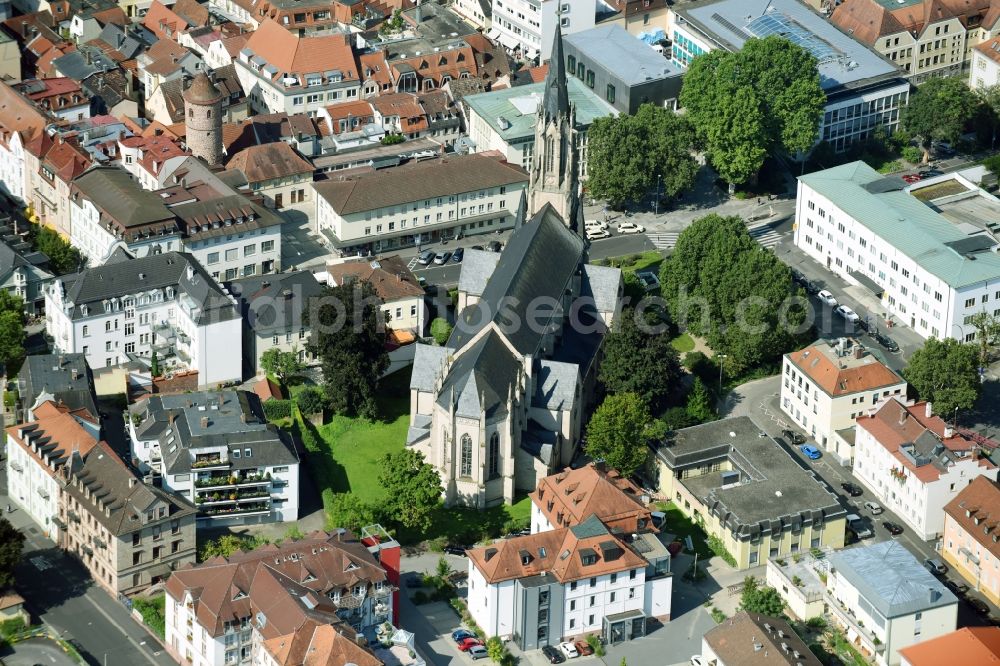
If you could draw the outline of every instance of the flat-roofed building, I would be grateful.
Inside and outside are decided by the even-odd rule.
[[[654,449],[659,490],[687,516],[703,525],[708,534],[719,538],[736,561],[737,568],[744,569],[761,565],[770,557],[793,554],[813,548],[829,547],[838,548],[844,545],[846,512],[834,494],[796,461],[746,415],[678,430]]]
[[[981,310],[1000,315],[1000,254],[994,251],[1000,244],[996,235],[1000,228],[1000,201],[959,174],[948,174],[909,185],[897,176],[884,176],[863,162],[857,161],[799,177],[794,234],[795,245],[820,264],[854,284],[868,283],[881,300],[882,315],[888,315],[912,327],[921,337],[953,338],[970,343],[977,336],[971,318]]]
[[[908,101],[910,83],[902,75],[898,67],[846,33],[838,29],[806,5],[796,0],[704,0],[673,5],[672,59],[686,67],[695,56],[718,49],[737,52],[749,39],[781,35],[801,45],[817,58],[820,84],[828,97],[821,124],[819,138],[838,151],[869,138],[877,128],[891,134],[899,127],[901,110]]]
[[[838,340],[820,341],[804,349],[784,355],[782,371],[781,408],[821,446],[844,461],[852,461],[854,456],[854,436],[852,431],[856,418],[877,407],[879,401],[890,396],[906,396],[907,382],[876,358],[857,340],[842,338]]]

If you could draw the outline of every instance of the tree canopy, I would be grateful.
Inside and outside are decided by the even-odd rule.
[[[716,413],[712,403],[711,396],[700,377],[695,377],[692,386],[691,390],[687,397],[685,410],[687,414],[694,423],[705,423],[716,419]]]
[[[442,346],[446,344],[451,334],[453,327],[445,318],[438,317],[431,321],[430,330],[431,335],[437,344]]]
[[[964,126],[975,114],[980,103],[975,94],[968,86],[966,77],[934,77],[914,89],[902,114],[902,124],[905,130],[913,135],[919,136],[924,153],[924,160],[928,160],[930,143],[935,140],[957,141],[963,131]]]
[[[381,302],[370,283],[360,282],[326,289],[323,295],[312,302],[306,317],[311,329],[310,349],[320,359],[324,380],[324,389],[330,406],[336,413],[373,419],[377,416],[376,394],[379,380],[389,363],[381,311]]]
[[[0,368],[19,362],[25,355],[24,345],[26,340],[25,321],[22,298],[11,294],[5,290],[0,290]]]
[[[653,420],[648,407],[639,395],[629,392],[608,395],[592,416],[587,428],[586,454],[595,459],[601,459],[624,475],[629,476],[644,465],[648,456],[648,441],[664,434],[662,423]]]
[[[206,542],[202,547],[199,558],[203,561],[217,556],[228,557],[238,551],[247,552],[269,543],[268,539],[262,536],[243,536],[228,534]]]
[[[672,197],[692,186],[699,167],[692,154],[694,133],[687,119],[667,109],[651,104],[642,104],[635,115],[625,114],[596,118],[588,131],[588,191],[595,197],[618,203],[639,200],[658,185],[661,195]]]
[[[784,603],[780,596],[774,588],[760,584],[753,576],[746,576],[744,582],[739,609],[752,613],[757,613],[774,617],[779,617],[783,616]]]
[[[677,352],[672,346],[668,335],[648,332],[638,325],[634,310],[625,310],[619,319],[619,327],[606,338],[604,345],[604,357],[601,364],[598,378],[611,393],[631,392],[637,394],[653,411],[658,411],[672,390],[676,388],[682,373]]]
[[[315,414],[322,412],[326,404],[326,400],[322,390],[311,386],[303,389],[295,398],[295,402],[301,413],[306,415]]]
[[[386,454],[380,461],[379,483],[386,490],[386,496],[381,507],[381,512],[386,518],[407,528],[425,530],[431,525],[434,511],[441,502],[442,489],[440,477],[434,467],[425,461],[423,454],[411,449],[407,449],[394,453]]]
[[[294,351],[284,351],[277,347],[272,347],[264,352],[261,356],[260,364],[262,369],[266,372],[276,377],[281,383],[285,383],[289,378],[302,370],[303,366],[298,359],[298,354]]]
[[[697,220],[680,234],[674,251],[661,267],[660,280],[673,320],[695,335],[704,336],[713,350],[726,355],[725,364],[727,373],[737,374],[776,359],[793,347],[805,320],[805,299],[800,290],[793,290],[790,269],[751,238],[742,219],[711,214]],[[788,299],[794,295],[802,296],[800,304]]]
[[[913,354],[903,374],[905,378],[916,391],[921,399],[932,401],[935,412],[949,416],[957,409],[972,409],[981,394],[982,388],[978,372],[978,350],[976,346],[962,343],[950,338],[942,340],[931,338],[925,342],[924,346]]]
[[[21,552],[25,538],[24,534],[15,528],[12,523],[4,517],[0,517],[0,592],[14,584],[14,568],[21,559]]]
[[[807,152],[816,141],[826,98],[821,86],[815,57],[801,47],[781,37],[772,36],[762,39],[749,39],[739,51],[731,52],[718,49],[695,58],[685,75],[680,100],[699,140],[703,143],[713,166],[728,183],[737,184],[750,180],[760,169],[767,155],[778,149],[793,155]]]
[[[65,240],[53,229],[40,225],[32,225],[34,246],[36,250],[45,254],[49,259],[49,265],[58,276],[79,271],[87,260],[78,249]]]

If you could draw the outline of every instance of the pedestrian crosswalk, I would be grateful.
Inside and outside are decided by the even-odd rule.
[[[769,223],[765,223],[754,226],[748,228],[750,236],[757,242],[765,248],[769,249],[774,247],[782,241],[782,235],[773,229]]]
[[[665,250],[672,249],[676,244],[680,232],[652,232],[645,234],[654,247],[658,250]]]

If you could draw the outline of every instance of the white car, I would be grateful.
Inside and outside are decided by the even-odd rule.
[[[839,305],[834,311],[849,322],[856,325],[860,320],[859,315],[846,305]]]
[[[575,658],[579,656],[579,653],[576,648],[574,644],[570,642],[564,642],[559,644],[559,648],[567,658]]]
[[[585,224],[585,228],[589,230],[593,228],[599,229],[608,230],[609,226],[606,222],[601,221],[591,219],[593,220],[586,220]]]
[[[617,228],[617,231],[622,234],[631,234],[644,233],[646,229],[642,226],[631,222],[626,221],[619,224]]]
[[[864,507],[870,511],[874,515],[878,515],[884,512],[882,508],[879,504],[869,501],[864,503]]]
[[[585,230],[587,240],[594,240],[610,238],[611,234],[607,230],[603,229],[595,228],[589,228]]]
[[[831,292],[826,290],[822,290],[817,293],[817,298],[824,303],[832,307],[837,305],[838,303],[836,299]]]
[[[708,662],[703,656],[699,655],[695,655],[690,658],[690,666],[708,666]]]

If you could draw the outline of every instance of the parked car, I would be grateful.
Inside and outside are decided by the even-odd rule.
[[[860,319],[859,315],[849,307],[845,305],[839,305],[834,310],[837,314],[853,324],[859,323]]]
[[[904,529],[902,526],[897,523],[890,521],[883,521],[882,525],[891,535],[895,536],[903,533]]]
[[[443,549],[444,552],[448,554],[462,556],[466,556],[466,550],[469,548],[466,546],[451,544],[447,544]]]
[[[559,649],[551,645],[547,645],[542,647],[542,653],[548,660],[550,664],[560,664],[565,662],[566,658]]]
[[[618,233],[623,234],[630,234],[645,233],[645,227],[632,222],[627,221],[619,224],[617,228]]]
[[[934,142],[932,147],[937,154],[945,156],[951,156],[956,154],[956,152],[949,142],[945,141],[938,142]]]
[[[434,257],[433,263],[437,265],[442,265],[446,263],[450,258],[452,253],[449,251],[443,251],[437,253]]]
[[[559,648],[567,658],[574,658],[579,657],[579,653],[573,643],[567,642],[563,642],[559,644]]]
[[[784,429],[786,430],[782,430],[782,436],[794,445],[796,446],[805,442],[804,436],[797,432],[789,429]]]
[[[939,575],[947,574],[948,568],[939,558],[931,558],[924,561],[924,564],[931,573]]]
[[[977,598],[971,597],[967,599],[970,606],[978,613],[982,615],[988,615],[990,612],[990,607],[983,601]]]
[[[484,250],[484,247],[481,245],[472,245],[470,249],[482,251]]]
[[[467,638],[476,638],[476,635],[472,632],[464,628],[460,628],[452,632],[451,636],[456,643],[460,642]]]
[[[963,583],[959,583],[949,579],[946,579],[944,582],[945,586],[958,596],[965,596],[969,591],[969,586]]]
[[[802,444],[799,448],[802,453],[812,460],[816,460],[820,458],[822,454],[819,449],[812,445],[808,444]]]
[[[458,649],[464,652],[467,651],[474,646],[481,646],[484,644],[477,638],[467,637],[458,642]]]
[[[834,308],[838,303],[838,302],[832,293],[827,290],[822,290],[817,293],[817,298],[824,303]]]
[[[458,247],[453,253],[451,259],[453,263],[459,263],[463,260],[464,256],[464,248]]]
[[[660,283],[658,277],[654,271],[641,271],[636,273],[636,276],[640,283],[646,291],[658,291],[660,287]]]
[[[864,507],[869,510],[872,515],[879,515],[883,512],[883,508],[878,504],[874,502],[869,501],[864,503]]]
[[[901,176],[905,183],[911,184],[915,183],[921,180],[921,177],[917,174],[908,174]]]
[[[922,170],[917,173],[923,179],[939,176],[945,173],[938,169],[934,168]]]
[[[419,254],[418,261],[419,265],[428,265],[434,260],[435,256],[435,252],[432,250],[425,250]]]
[[[848,514],[846,518],[847,526],[850,531],[853,532],[858,539],[865,539],[874,536],[867,520],[863,519],[858,514]]]
[[[607,230],[603,229],[595,228],[587,228],[586,231],[586,238],[591,241],[596,240],[610,238],[611,234]]]
[[[858,485],[850,482],[846,482],[841,484],[842,489],[846,492],[852,497],[857,497],[863,495],[863,489]]]
[[[471,658],[475,661],[484,658],[488,658],[489,656],[488,650],[482,645],[475,645],[470,647],[467,652]]]
[[[888,336],[880,332],[876,331],[875,338],[880,346],[893,353],[900,351],[897,343]]]
[[[597,228],[607,230],[610,228],[607,222],[592,219],[585,221],[585,228],[588,229],[593,228]]]
[[[582,640],[574,643],[578,653],[582,656],[587,656],[593,654],[594,652],[593,648],[586,641]]]
[[[490,241],[487,245],[487,249],[492,252],[499,253],[502,249],[502,244],[498,241]]]

